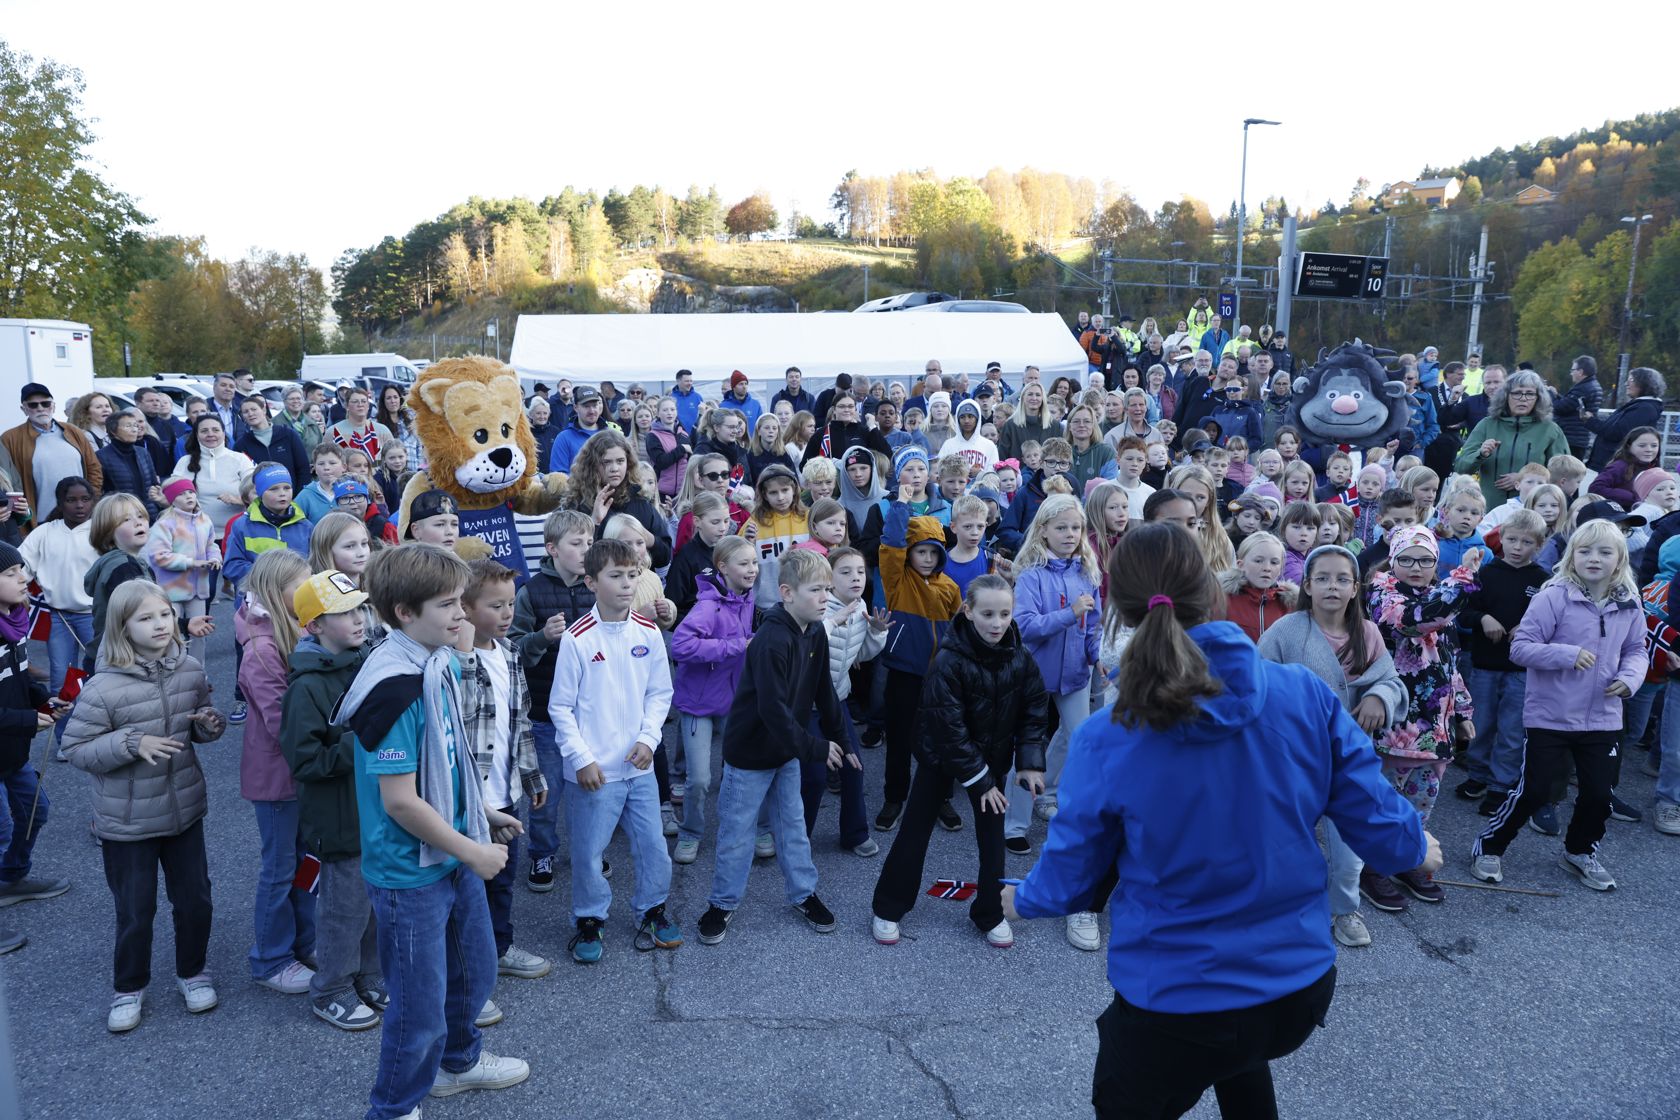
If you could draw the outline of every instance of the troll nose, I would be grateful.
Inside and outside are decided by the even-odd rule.
[[[512,449],[504,446],[497,448],[488,454],[488,458],[499,469],[506,470],[511,464],[513,456]]]
[[[1333,411],[1338,414],[1346,415],[1358,412],[1358,403],[1352,395],[1341,395],[1331,405]]]

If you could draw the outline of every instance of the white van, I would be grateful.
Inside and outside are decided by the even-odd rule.
[[[393,353],[370,353],[366,354],[334,354],[308,355],[303,358],[299,378],[300,382],[314,379],[339,385],[350,380],[364,385],[371,377],[404,385],[411,384],[416,380],[419,371],[409,359]]]
[[[64,402],[93,388],[94,372],[90,327],[86,324],[57,320],[25,319],[0,319],[0,408],[18,402],[24,385],[34,382],[47,385],[61,411]]]

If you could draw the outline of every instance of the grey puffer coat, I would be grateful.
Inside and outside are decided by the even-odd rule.
[[[207,785],[193,744],[214,741],[225,731],[226,719],[210,705],[210,686],[200,662],[177,649],[158,661],[140,662],[130,667],[111,668],[101,656],[94,675],[85,682],[67,725],[62,745],[70,762],[95,776],[94,830],[102,840],[129,841],[178,835],[207,813]],[[145,734],[169,738],[189,746],[159,763],[148,763],[138,757],[138,745]],[[205,711],[215,718],[200,724],[194,718]]]

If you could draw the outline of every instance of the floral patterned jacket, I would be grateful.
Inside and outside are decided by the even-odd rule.
[[[1425,760],[1450,759],[1452,751],[1452,722],[1473,719],[1471,698],[1458,669],[1459,648],[1456,633],[1456,621],[1469,593],[1479,587],[1474,574],[1460,566],[1438,583],[1418,590],[1400,582],[1391,571],[1373,574],[1368,599],[1370,615],[1378,625],[1407,693],[1407,708],[1400,720],[1373,741],[1378,754]]]

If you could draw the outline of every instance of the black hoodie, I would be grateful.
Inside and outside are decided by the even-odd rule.
[[[826,631],[820,620],[801,629],[781,604],[764,613],[747,648],[746,663],[725,724],[723,747],[724,763],[742,770],[773,770],[791,761],[826,761],[829,741],[844,742],[842,715],[830,673]],[[818,715],[822,735],[811,734],[807,723],[814,707]]]

